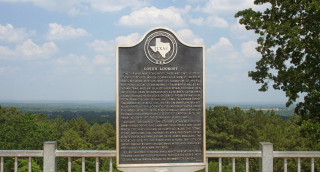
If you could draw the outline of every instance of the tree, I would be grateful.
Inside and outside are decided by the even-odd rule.
[[[51,119],[51,125],[54,132],[57,136],[58,141],[60,139],[61,139],[62,136],[64,131],[68,130],[68,127],[69,123],[65,122],[64,121],[64,120],[61,115],[58,115],[58,117],[54,119]]]
[[[18,171],[21,172],[28,172],[29,166],[28,167],[29,163],[29,159],[27,158],[19,158],[18,161],[18,167],[19,165],[18,169],[19,167]],[[32,159],[32,171],[35,172],[42,172],[42,170],[40,166]]]
[[[241,17],[238,23],[244,24],[247,30],[253,30],[260,35],[257,41],[259,45],[256,49],[263,56],[256,64],[256,71],[249,71],[248,76],[257,83],[261,83],[262,85],[259,91],[266,91],[268,88],[269,81],[274,81],[273,88],[285,91],[288,100],[286,104],[287,107],[293,104],[299,97],[299,93],[305,94],[303,102],[298,103],[295,109],[295,113],[299,114],[303,120],[310,119],[320,122],[320,48],[320,0],[255,0],[253,4],[260,5],[270,3],[272,7],[267,9],[263,12],[258,11],[254,11],[250,8],[236,13],[234,17]]]
[[[20,149],[25,150],[29,149],[34,150],[41,150],[43,147],[43,142],[49,140],[55,140],[55,135],[52,130],[52,128],[48,124],[44,123],[37,123],[36,118],[37,115],[35,115],[30,112],[26,114],[21,113],[21,111],[17,109],[12,107],[13,108],[6,109],[0,106],[0,149],[6,149],[11,150]]]
[[[90,129],[90,125],[86,122],[84,118],[81,117],[76,119],[71,119],[69,123],[71,128],[78,133],[81,138],[85,138],[87,133]]]
[[[216,106],[213,108],[208,108],[206,112],[206,150],[248,150],[252,151],[259,150],[259,142],[271,142],[275,151],[297,151],[316,150],[308,148],[318,143],[320,133],[316,137],[308,138],[312,127],[312,131],[320,129],[320,125],[316,128],[310,125],[304,127],[304,132],[308,137],[301,137],[301,131],[302,127],[297,124],[297,115],[293,115],[290,120],[282,120],[282,118],[276,115],[274,111],[269,111],[265,113],[261,110],[256,110],[252,108],[245,112],[238,107],[235,107],[230,109],[225,106]],[[277,172],[283,171],[283,159],[274,159],[274,171]],[[250,159],[250,171],[259,171],[259,159]],[[236,171],[245,171],[245,159],[237,159]],[[296,159],[288,159],[288,171],[293,171],[297,168],[296,163],[297,165]],[[223,163],[226,168],[225,171],[231,171],[232,164],[231,159],[223,158]],[[309,159],[305,162],[304,158],[301,162],[301,168],[307,171],[310,170]],[[209,165],[212,168],[216,168],[218,161],[217,159],[209,159]],[[311,140],[313,144],[309,144]],[[320,166],[316,166],[317,170]]]

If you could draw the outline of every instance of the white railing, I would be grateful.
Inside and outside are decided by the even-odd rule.
[[[297,158],[297,171],[300,172],[301,172],[301,158],[310,158],[311,160],[311,172],[314,172],[314,158],[320,158],[320,151],[273,151],[273,154],[274,158],[284,158],[284,171],[287,172],[287,158]]]
[[[30,172],[31,172],[32,166],[32,157],[43,157],[43,150],[0,150],[0,160],[1,158],[0,164],[0,168],[1,172],[4,172],[4,157],[15,157],[14,166],[15,172],[19,171],[18,170],[18,157],[29,157],[28,170]]]
[[[113,168],[112,159],[114,157],[116,157],[116,151],[114,150],[56,150],[56,157],[68,157],[68,172],[71,172],[71,158],[74,157],[82,157],[82,172],[85,172],[85,158],[88,157],[95,157],[96,159],[96,172],[99,172],[99,157],[109,157],[109,171],[112,172]]]
[[[99,172],[99,157],[109,157],[109,171],[112,172],[113,167],[112,162],[112,158],[116,156],[116,150],[57,150],[56,147],[57,147],[56,142],[44,142],[44,150],[0,150],[0,172],[4,172],[4,157],[15,157],[14,167],[14,171],[17,172],[18,170],[18,157],[29,157],[29,172],[31,172],[32,166],[32,157],[43,157],[43,171],[48,172],[56,172],[56,157],[68,157],[68,172],[71,172],[71,163],[72,157],[82,157],[82,172],[86,171],[85,170],[85,157],[96,157],[96,172]],[[207,162],[205,171],[208,172],[208,158],[219,158],[219,172],[222,172],[222,158],[232,158],[232,171],[235,172],[236,167],[235,158],[246,158],[246,172],[249,172],[249,158],[260,158],[260,162],[259,169],[260,172],[273,172],[273,158],[284,158],[284,172],[287,172],[287,158],[298,158],[297,171],[300,172],[301,170],[301,158],[311,158],[311,172],[314,172],[314,158],[320,158],[320,151],[273,151],[273,147],[272,143],[260,143],[260,151],[206,151]]]
[[[249,172],[249,158],[261,158],[261,151],[206,151],[207,162],[206,165],[206,172],[208,172],[208,159],[211,158],[219,158],[219,172],[222,172],[222,158],[232,158],[232,171],[235,172],[235,166],[236,166],[235,162],[235,158],[246,158],[246,172]]]
[[[235,158],[246,158],[246,172],[249,172],[249,158],[261,158],[261,151],[207,151],[207,161],[208,163],[208,158],[219,158],[219,172],[222,172],[222,158],[232,158],[232,171],[235,172]],[[276,158],[284,158],[284,172],[287,172],[287,158],[297,158],[297,172],[301,172],[301,158],[310,158],[311,172],[314,172],[315,167],[314,162],[314,158],[320,158],[320,151],[273,151],[273,157]],[[206,166],[206,172],[208,172],[208,166]]]

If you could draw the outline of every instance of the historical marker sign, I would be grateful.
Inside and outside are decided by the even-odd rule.
[[[204,73],[204,45],[189,45],[182,42],[172,30],[165,28],[155,28],[146,33],[144,37],[135,45],[117,46],[117,82],[117,167],[138,167],[161,166],[171,167],[172,166],[200,166],[205,165],[206,156],[205,151],[205,103],[204,98],[205,94]]]

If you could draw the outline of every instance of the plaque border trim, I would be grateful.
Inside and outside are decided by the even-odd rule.
[[[195,45],[189,44],[180,39],[176,33],[172,30],[168,28],[164,27],[156,27],[147,31],[141,38],[138,42],[132,44],[124,45],[116,45],[116,166],[117,168],[138,167],[172,167],[193,166],[203,166],[205,167],[207,159],[206,156],[206,107],[205,80],[205,45]],[[137,45],[141,43],[146,37],[152,31],[160,29],[166,30],[170,32],[183,44],[190,47],[195,47],[202,48],[203,54],[203,86],[202,84],[203,90],[203,147],[203,162],[197,163],[161,163],[139,164],[119,164],[119,141],[118,143],[119,137],[119,48],[124,47],[132,47]]]

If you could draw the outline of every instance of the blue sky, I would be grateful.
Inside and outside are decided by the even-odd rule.
[[[206,102],[285,102],[287,99],[282,91],[275,91],[271,88],[268,92],[258,92],[259,86],[247,76],[248,71],[254,70],[256,61],[262,56],[255,51],[257,36],[251,31],[246,31],[244,27],[240,25],[234,15],[237,11],[249,8],[264,11],[269,5],[258,6],[254,5],[252,0],[166,0],[162,1],[150,0],[17,0],[0,0],[0,100],[80,100],[103,101],[115,101],[115,45],[120,44],[131,44],[136,42],[150,29],[161,26],[169,28],[176,32],[183,41],[190,44],[204,44],[206,49]]]

